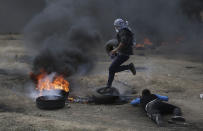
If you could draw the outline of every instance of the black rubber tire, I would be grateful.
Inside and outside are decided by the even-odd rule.
[[[51,110],[63,108],[65,106],[65,102],[69,94],[69,92],[65,92],[64,90],[58,90],[59,92],[59,96],[48,96],[44,95],[46,96],[41,96],[36,99],[36,104],[38,108],[47,110]]]
[[[108,89],[105,87],[101,87],[103,88],[99,88],[94,91],[93,96],[93,97],[95,104],[112,104],[116,102],[119,98],[120,93],[119,92],[116,88],[112,87]],[[104,90],[107,89],[107,90],[105,93]]]
[[[36,99],[36,104],[38,108],[46,110],[51,110],[63,108],[65,105],[65,100],[63,96],[41,96]]]
[[[108,41],[107,41],[105,45],[105,49],[107,54],[109,54],[114,48],[118,46],[118,41],[116,39],[112,39]]]

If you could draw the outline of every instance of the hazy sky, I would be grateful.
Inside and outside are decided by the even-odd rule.
[[[0,33],[7,32],[18,32],[22,30],[25,25],[33,16],[37,14],[43,9],[45,5],[45,1],[43,0],[0,0]]]

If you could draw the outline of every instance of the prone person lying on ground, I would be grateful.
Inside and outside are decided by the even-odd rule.
[[[178,107],[163,101],[168,101],[168,97],[167,96],[163,96],[156,94],[151,94],[150,90],[146,89],[145,88],[142,92],[142,96],[131,101],[131,104],[135,106],[136,105],[141,104],[141,106],[147,114],[148,117],[152,120],[159,126],[163,126],[163,124],[162,115],[167,114],[173,114],[172,118],[171,116],[171,121],[177,121],[184,122],[185,120],[185,119],[182,115],[181,109]]]

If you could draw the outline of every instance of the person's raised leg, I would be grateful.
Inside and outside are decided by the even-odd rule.
[[[118,72],[122,71],[129,68],[130,67],[124,66],[125,67],[120,67],[120,65],[129,59],[129,56],[118,55],[117,57],[116,55],[116,57],[113,61],[109,68],[109,75],[107,85],[107,87],[111,87],[112,85],[112,83],[114,79],[115,73]]]
[[[133,63],[128,64],[130,65],[122,65],[118,67],[116,72],[120,72],[126,70],[130,70],[134,76],[135,74],[136,76],[136,71],[135,67]]]

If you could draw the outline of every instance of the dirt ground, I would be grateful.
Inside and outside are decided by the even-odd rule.
[[[131,57],[129,62],[133,62],[137,69],[137,74],[135,77],[128,71],[117,74],[113,85],[118,88],[121,93],[126,94],[134,93],[135,99],[141,92],[145,88],[151,89],[153,93],[169,96],[169,102],[181,107],[184,115],[189,125],[173,125],[166,123],[166,127],[157,127],[144,113],[139,106],[134,107],[129,104],[119,105],[105,105],[83,104],[72,103],[59,110],[50,111],[46,111],[38,109],[35,104],[35,99],[31,98],[30,92],[32,87],[30,86],[29,73],[31,70],[31,61],[33,56],[25,49],[24,44],[23,36],[19,35],[1,35],[0,38],[0,91],[0,131],[50,131],[71,130],[81,131],[88,130],[109,131],[113,130],[118,131],[179,131],[203,131],[203,101],[200,97],[200,94],[203,93],[203,63],[199,62],[194,62],[172,58],[168,58],[157,55],[135,55]],[[110,61],[105,53],[98,53],[99,58],[96,63],[94,68],[88,75],[84,76],[76,75],[69,79],[72,90],[71,95],[83,96],[90,95],[92,90],[105,84],[107,80],[108,68]],[[165,121],[167,121],[168,117],[164,117]]]

